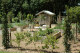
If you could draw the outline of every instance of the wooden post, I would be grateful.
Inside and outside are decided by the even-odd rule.
[[[51,20],[52,16],[49,16],[49,20],[50,24],[49,22],[49,28],[51,28]]]
[[[76,23],[76,41],[77,39],[77,21]]]

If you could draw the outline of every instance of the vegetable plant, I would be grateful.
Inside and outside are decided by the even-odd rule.
[[[38,32],[38,35],[41,36],[45,36],[46,35],[46,31],[41,29],[41,27]]]
[[[46,35],[46,37],[43,42],[45,45],[46,46],[42,46],[43,49],[47,48],[47,49],[51,46],[52,49],[54,49],[58,46],[54,45],[59,41],[55,39],[57,38],[53,36],[52,35],[51,33],[50,35]]]
[[[25,38],[23,32],[21,33],[17,32],[15,35],[16,37],[15,41],[17,44],[19,48],[20,46],[20,42]]]
[[[46,31],[47,34],[49,34],[53,33],[53,29],[51,29],[47,28]]]

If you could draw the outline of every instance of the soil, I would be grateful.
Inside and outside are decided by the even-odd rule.
[[[22,41],[20,47],[21,45],[21,49],[18,49],[17,44],[14,42],[12,42],[13,47],[9,48],[10,49],[5,50],[2,45],[2,35],[0,35],[0,51],[4,51],[15,52],[28,53],[39,53],[43,52],[47,53],[51,53],[52,51],[49,47],[49,49],[41,49],[41,48],[44,44],[39,43],[41,42],[36,42],[35,41],[36,45],[35,47],[33,43],[32,43],[26,46],[25,42],[26,43],[27,42]],[[65,49],[63,43],[63,36],[58,39],[59,40],[57,44],[55,44],[59,47],[55,49],[54,50],[53,48],[53,53],[64,53]],[[80,41],[78,41],[75,43],[74,44],[74,40],[71,44],[71,49],[72,53],[78,53],[80,50]],[[15,31],[11,32],[11,34],[12,40],[16,38],[15,37],[14,34],[18,31]],[[79,36],[80,38],[80,35],[78,35],[78,40],[79,38],[80,40]],[[25,31],[27,31],[27,29],[22,30]]]

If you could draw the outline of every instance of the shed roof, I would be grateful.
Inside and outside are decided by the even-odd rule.
[[[52,16],[56,14],[49,11],[45,10],[44,10],[40,12],[35,15],[39,15],[44,13],[49,15],[53,15]]]

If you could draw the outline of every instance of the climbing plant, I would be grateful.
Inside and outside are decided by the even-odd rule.
[[[70,48],[70,44],[69,41],[73,39],[72,38],[71,28],[70,24],[71,24],[68,19],[65,20],[65,24],[64,35],[64,40],[65,52],[71,53],[69,52],[71,52]]]
[[[1,1],[4,3],[0,6],[2,6],[1,10],[2,8],[2,14],[1,12],[2,16],[3,20],[2,18],[3,24],[3,31],[2,36],[3,34],[2,39],[2,43],[3,45],[6,49],[10,47],[10,42],[8,29],[8,25],[7,14],[7,9],[6,8],[8,3],[6,1]]]
[[[76,23],[76,40],[77,38],[77,23],[80,23],[80,7],[76,6],[77,7],[72,7],[68,8],[66,5],[67,17],[66,18],[64,28],[65,26],[64,33],[64,41],[65,49],[66,53],[69,52],[67,53],[71,53],[70,45],[70,41],[74,38],[73,37],[71,30],[72,26],[71,28],[71,23]]]
[[[3,26],[3,34],[2,39],[2,43],[5,48],[8,48],[9,46],[9,41],[10,43],[9,38],[8,28],[7,19],[5,15],[4,14]]]

